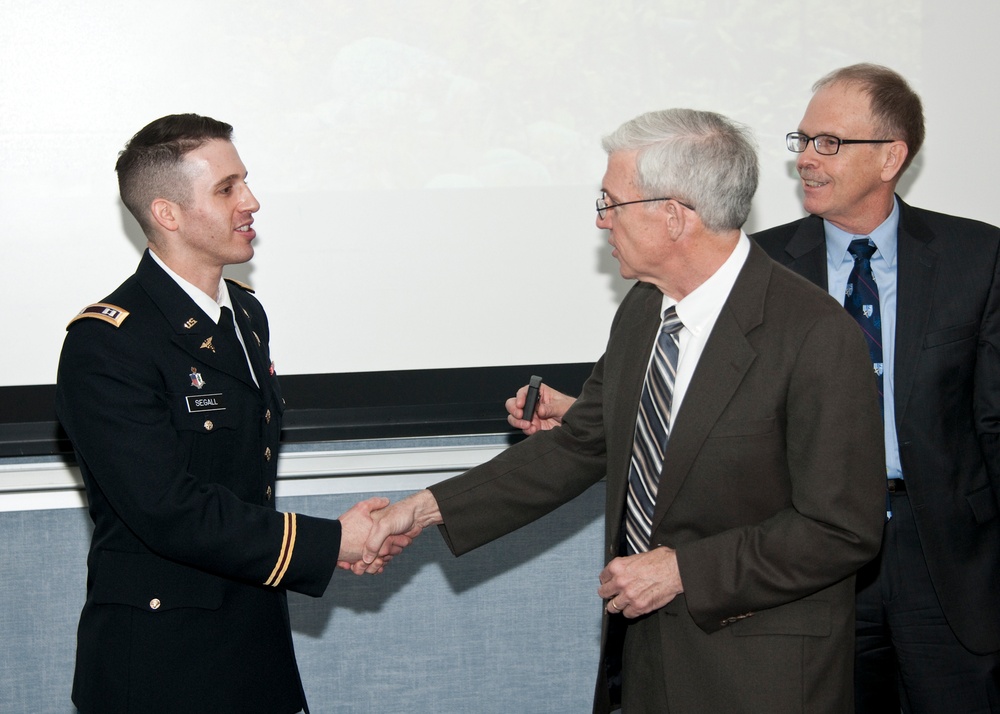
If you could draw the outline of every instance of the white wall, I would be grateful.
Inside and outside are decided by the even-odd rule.
[[[762,183],[748,229],[761,229],[800,216],[791,155],[784,150],[782,135],[796,128],[814,80],[833,68],[861,60],[888,64],[908,77],[925,101],[929,141],[904,186],[904,197],[917,205],[1000,223],[992,185],[999,149],[990,135],[998,109],[1000,5],[993,0],[952,1],[684,0],[604,0],[335,2],[313,0],[218,2],[0,0],[0,335],[0,385],[52,383],[65,323],[78,309],[103,297],[133,271],[144,241],[118,201],[113,164],[125,141],[146,122],[167,113],[194,111],[230,122],[261,206],[256,259],[228,273],[253,284],[272,317],[272,351],[283,374],[596,360],[614,309],[626,288],[594,222],[593,205],[605,164],[599,137],[640,112],[674,105],[721,111],[754,127],[761,145]]]

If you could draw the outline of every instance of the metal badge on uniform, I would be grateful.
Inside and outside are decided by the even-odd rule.
[[[195,413],[226,410],[222,393],[212,393],[214,394],[197,395],[193,395],[185,397],[189,413]]]
[[[198,321],[193,317],[191,317],[184,323],[184,327],[187,329],[191,329],[192,328],[196,325]]]
[[[192,386],[200,390],[205,386],[205,382],[200,373],[198,372],[196,367],[191,367],[191,372],[190,377]]]
[[[200,349],[210,349],[214,353],[216,352],[215,347],[213,344],[211,335],[201,344]]]

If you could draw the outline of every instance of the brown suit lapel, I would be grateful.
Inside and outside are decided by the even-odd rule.
[[[614,369],[614,365],[621,364],[618,374],[606,374],[605,389],[608,395],[610,413],[606,423],[609,442],[624,445],[619,449],[609,449],[608,474],[609,502],[625,502],[633,440],[640,399],[648,363],[659,328],[663,294],[651,285],[638,285],[634,290],[644,290],[635,309],[622,311],[620,324],[615,327],[615,334],[622,336],[620,344],[616,342],[614,349],[623,359],[611,361],[606,360],[606,368]],[[617,533],[620,525],[621,511],[614,514],[617,522],[608,522],[610,532]]]
[[[675,417],[664,459],[664,463],[652,525],[654,534],[679,492],[707,438],[736,391],[757,355],[747,340],[746,334],[762,323],[764,298],[770,277],[773,263],[757,245],[751,243],[751,251],[709,337],[681,406]]]

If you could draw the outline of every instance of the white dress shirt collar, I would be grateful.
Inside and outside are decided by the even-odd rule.
[[[217,300],[214,300],[197,287],[180,276],[167,266],[163,260],[151,250],[149,252],[152,258],[185,292],[211,319],[218,323],[221,313],[221,307],[227,307],[235,313],[227,285],[224,279],[220,277]]]

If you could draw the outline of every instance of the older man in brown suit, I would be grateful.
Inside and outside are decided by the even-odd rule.
[[[594,711],[659,712],[849,712],[852,708],[854,572],[877,553],[883,522],[880,414],[866,346],[855,321],[824,292],[771,261],[741,230],[757,185],[757,153],[745,129],[714,113],[671,110],[639,116],[604,140],[609,162],[598,204],[598,227],[605,228],[624,277],[638,280],[615,316],[606,350],[559,429],[540,432],[472,471],[410,496],[378,515],[368,546],[372,558],[387,535],[437,523],[453,552],[461,554],[533,521],[607,477],[606,566],[599,576],[605,614]]]

